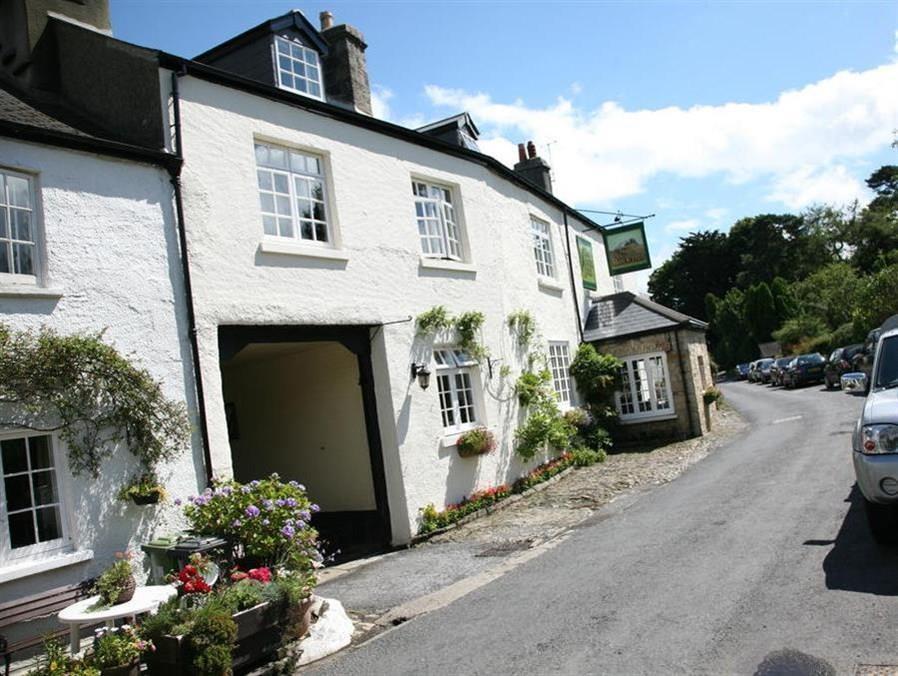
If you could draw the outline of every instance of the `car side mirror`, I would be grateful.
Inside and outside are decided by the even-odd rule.
[[[844,393],[858,394],[856,393],[865,394],[867,390],[867,377],[865,373],[861,372],[844,373],[840,379],[841,387]]]

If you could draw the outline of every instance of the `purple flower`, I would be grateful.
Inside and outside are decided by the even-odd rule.
[[[180,498],[176,498],[174,501],[175,506],[180,506],[182,505],[182,501]]]
[[[286,503],[287,502],[283,499],[280,498],[276,500],[275,503],[278,507],[283,507]]]
[[[274,504],[272,500],[270,499],[266,499],[264,500],[263,501],[263,505],[266,510],[270,510],[273,508]]]
[[[301,485],[295,480],[292,480],[288,482],[291,487],[297,488]]]
[[[311,511],[314,512],[318,512],[321,510],[320,509],[319,505],[313,503],[310,507]]]
[[[238,519],[237,519],[232,522],[232,527],[237,528],[239,528],[242,524],[242,522]]]
[[[242,486],[240,490],[243,494],[247,494],[251,492],[252,490],[250,486]]]
[[[302,510],[298,512],[299,517],[304,520],[307,521],[311,518],[311,513],[307,510]]]
[[[249,505],[245,510],[246,515],[251,518],[257,517],[260,513],[260,509],[254,505]]]
[[[225,495],[230,495],[233,491],[233,489],[229,486],[224,486],[222,489],[222,493]]]
[[[295,499],[291,497],[292,498],[287,498],[285,501],[286,506],[290,507],[294,507],[298,504],[297,503]]]
[[[285,523],[288,525],[294,525],[295,521],[294,519],[290,518],[289,518],[285,520]]]
[[[295,534],[295,530],[292,525],[288,524],[283,526],[280,532],[287,538],[293,538]]]
[[[270,523],[269,519],[265,518],[264,520],[263,518],[262,524],[266,526],[270,525]]]
[[[259,480],[254,480],[250,482],[249,486],[253,487],[257,487],[259,484],[260,483]]]

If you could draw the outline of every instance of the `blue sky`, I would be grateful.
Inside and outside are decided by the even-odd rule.
[[[696,229],[726,229],[738,218],[759,213],[797,212],[814,203],[843,203],[868,199],[862,181],[879,165],[898,162],[898,151],[889,147],[898,124],[898,2],[347,2],[143,0],[112,0],[113,31],[118,38],[186,56],[194,55],[266,19],[298,7],[316,24],[319,11],[329,8],[338,23],[349,23],[361,29],[368,43],[368,65],[378,115],[412,127],[467,109],[481,128],[481,149],[510,164],[516,160],[515,143],[533,139],[543,156],[551,160],[558,195],[576,207],[658,214],[646,224],[655,263],[671,254],[679,236]]]

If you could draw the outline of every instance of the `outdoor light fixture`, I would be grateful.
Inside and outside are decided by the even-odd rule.
[[[419,384],[422,390],[426,390],[429,386],[431,372],[424,363],[412,363],[411,368],[411,372],[412,378],[417,378]]]

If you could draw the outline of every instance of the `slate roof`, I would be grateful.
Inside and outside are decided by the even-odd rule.
[[[86,137],[88,135],[47,114],[28,104],[5,89],[0,84],[0,120],[56,132],[72,134]]]
[[[708,325],[704,322],[666,307],[630,292],[621,292],[602,297],[595,301],[590,309],[584,329],[584,342],[595,342],[642,334],[648,334],[680,327],[687,327],[705,331]]]

